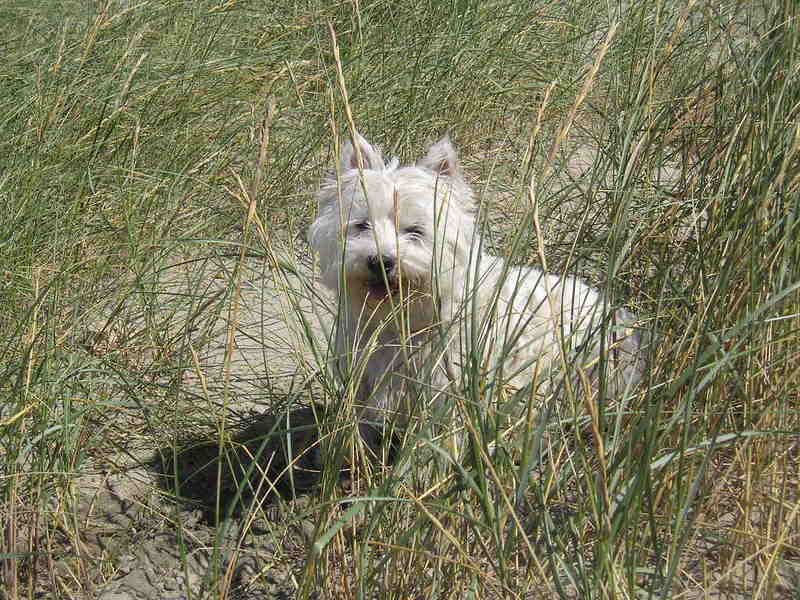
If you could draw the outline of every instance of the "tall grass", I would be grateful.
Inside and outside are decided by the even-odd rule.
[[[304,501],[292,502],[294,481],[277,501],[286,524],[302,521],[303,534],[268,517],[277,546],[250,585],[256,588],[287,569],[297,597],[578,598],[785,597],[800,586],[800,502],[797,473],[800,255],[798,130],[800,30],[795,2],[652,3],[398,2],[326,3],[162,2],[6,2],[0,10],[4,60],[0,69],[0,510],[4,596],[92,597],[117,576],[123,549],[91,543],[92,535],[135,539],[125,527],[101,534],[89,503],[101,503],[103,484],[144,476],[141,532],[165,527],[191,539],[185,511],[144,475],[152,454],[196,436],[228,449],[242,441],[238,426],[249,410],[278,416],[266,432],[279,430],[294,408],[319,403],[320,460],[329,467]],[[332,164],[335,137],[346,134],[348,111],[359,128],[388,152],[409,159],[444,131],[452,132],[480,200],[487,244],[516,264],[547,262],[548,269],[578,274],[607,289],[611,303],[630,305],[658,340],[647,382],[637,393],[588,405],[561,398],[516,418],[492,408],[506,405],[512,392],[465,371],[464,384],[445,406],[424,403],[421,424],[405,432],[394,469],[358,458],[359,444],[340,383],[327,370],[326,297],[318,295],[304,232],[316,209],[311,194],[322,170]],[[257,502],[232,507],[264,483],[254,459],[245,478],[215,488],[206,595],[222,598],[236,587],[230,575],[271,509]],[[459,459],[443,430],[449,422],[461,425],[468,443]],[[256,458],[269,455],[263,429],[244,449]],[[360,467],[345,490],[338,475],[340,466]],[[242,525],[231,551],[232,521]]]

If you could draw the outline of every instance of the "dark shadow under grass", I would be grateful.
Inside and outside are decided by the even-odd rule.
[[[353,469],[350,464],[326,464],[322,441],[331,427],[324,407],[314,406],[257,415],[241,423],[230,440],[226,442],[208,437],[180,441],[158,449],[149,467],[156,472],[161,489],[181,502],[201,509],[206,523],[213,524],[230,517],[240,517],[255,502],[259,504],[274,502],[279,498],[289,500],[312,492],[321,484],[324,470],[328,469],[341,485],[347,486]],[[358,426],[359,435],[373,457],[383,455],[388,463],[394,462],[397,444],[391,444],[388,453],[380,453],[384,437],[373,425],[363,423]]]
[[[320,460],[318,415],[314,407],[305,407],[286,412],[258,415],[240,425],[230,442],[210,437],[179,441],[159,449],[152,460],[151,467],[159,476],[159,483],[163,490],[183,502],[200,508],[207,522],[214,523],[231,516],[237,516],[256,499],[269,502],[278,496],[286,498],[309,492],[319,484],[322,464]]]

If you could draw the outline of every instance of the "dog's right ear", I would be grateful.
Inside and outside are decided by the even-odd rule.
[[[360,168],[374,170],[379,170],[385,168],[385,162],[379,148],[373,146],[362,136],[357,132],[355,132],[353,141],[348,140],[342,149],[340,166],[342,171]]]
[[[326,189],[337,189],[339,174],[361,168],[369,170],[381,170],[387,167],[379,147],[373,146],[362,136],[355,131],[353,140],[347,140],[341,148],[338,167],[329,170],[323,175],[318,196],[319,207],[321,211],[334,204],[337,198],[334,192],[327,193]]]

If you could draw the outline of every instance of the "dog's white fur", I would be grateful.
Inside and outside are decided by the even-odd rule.
[[[609,310],[602,295],[576,278],[545,274],[535,268],[508,267],[501,259],[485,254],[475,222],[474,194],[460,171],[456,152],[447,137],[432,145],[425,156],[414,165],[400,166],[396,158],[387,163],[379,150],[358,134],[342,148],[340,164],[322,180],[318,195],[319,215],[308,231],[311,245],[318,252],[322,283],[338,294],[341,303],[336,326],[336,349],[345,381],[355,385],[356,400],[366,420],[407,422],[423,387],[439,392],[459,382],[467,367],[480,369],[484,381],[500,381],[518,388],[534,382],[540,392],[554,390],[554,381],[582,392],[597,392],[601,379],[608,394],[616,394],[640,380],[644,367],[640,338],[631,327],[635,318],[623,309]]]

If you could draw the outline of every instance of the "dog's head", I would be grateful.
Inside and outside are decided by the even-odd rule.
[[[355,309],[366,307],[373,310],[382,305],[428,297],[428,304],[433,293],[446,294],[458,276],[459,266],[468,263],[474,231],[474,202],[472,193],[461,173],[455,150],[447,137],[432,145],[425,156],[412,165],[400,166],[396,158],[388,162],[378,150],[357,133],[353,142],[347,142],[342,149],[338,167],[324,177],[318,194],[319,214],[309,230],[310,243],[319,254],[322,282],[335,291],[346,294]]]

